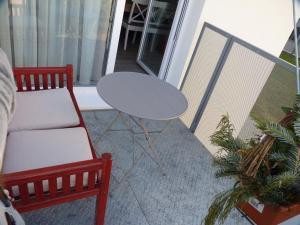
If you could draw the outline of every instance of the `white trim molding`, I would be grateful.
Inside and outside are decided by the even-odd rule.
[[[106,70],[105,74],[113,73],[114,71],[115,64],[117,55],[119,41],[122,24],[124,11],[126,0],[116,0],[116,4],[115,8],[113,25],[112,26],[112,30],[110,43],[108,57],[107,63]]]

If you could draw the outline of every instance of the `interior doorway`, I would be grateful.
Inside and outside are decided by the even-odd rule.
[[[176,19],[177,9],[181,0],[126,0],[122,24],[114,72],[123,71],[128,71],[146,73],[152,75],[159,76],[163,61],[168,52],[167,47],[170,35],[176,30],[178,20]]]

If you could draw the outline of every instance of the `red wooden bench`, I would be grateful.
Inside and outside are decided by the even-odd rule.
[[[17,172],[4,174],[3,176],[5,187],[13,197],[13,189],[18,187],[19,193],[14,202],[14,206],[21,212],[29,211],[88,197],[93,196],[97,196],[95,215],[95,225],[104,225],[105,210],[108,196],[110,176],[112,163],[111,154],[107,153],[103,154],[101,158],[97,158],[90,139],[88,139],[89,144],[92,154],[93,159],[48,167]],[[18,92],[27,92],[61,88],[67,87],[79,118],[79,127],[86,129],[84,122],[73,92],[73,73],[72,64],[65,67],[26,68],[14,68],[14,74]],[[49,186],[45,192],[44,184],[45,180]],[[34,188],[34,193],[28,189],[30,185]],[[58,189],[58,179],[61,187]],[[87,182],[83,181],[87,176]],[[70,183],[73,178],[74,184]]]

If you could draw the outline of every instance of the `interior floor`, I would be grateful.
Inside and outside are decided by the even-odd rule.
[[[126,52],[124,49],[124,31],[123,28],[120,37],[120,39],[118,49],[115,67],[115,72],[128,71],[132,72],[147,73],[136,63],[137,58],[140,41],[141,34],[137,34],[137,37],[135,43],[132,43],[133,33],[134,32],[130,32],[129,35]]]

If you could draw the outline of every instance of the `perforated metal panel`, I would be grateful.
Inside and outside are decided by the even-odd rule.
[[[229,51],[227,59],[224,59],[224,64],[220,71],[219,77],[199,122],[195,134],[199,139],[212,153],[216,153],[216,148],[210,144],[210,137],[214,132],[220,119],[223,114],[228,113],[232,122],[235,127],[237,135],[246,121],[250,112],[267,80],[274,66],[273,62],[251,50],[243,46],[239,43],[233,42],[232,47],[227,51]]]
[[[198,43],[196,47],[188,69],[185,78],[185,80],[182,86],[182,91],[188,100],[189,106],[186,112],[181,118],[187,127],[191,127],[201,101],[208,87],[208,85],[213,75],[216,70],[217,66],[221,59],[222,54],[228,41],[227,37],[205,26]]]
[[[281,120],[286,114],[282,111],[282,106],[289,107],[293,107],[294,103],[295,103],[297,90],[296,72],[293,68],[288,68],[283,64],[277,62],[274,67],[256,102],[251,111],[243,127],[239,133],[239,137],[243,139],[249,139],[261,134],[260,130],[256,128],[254,118],[256,118],[276,122]]]

